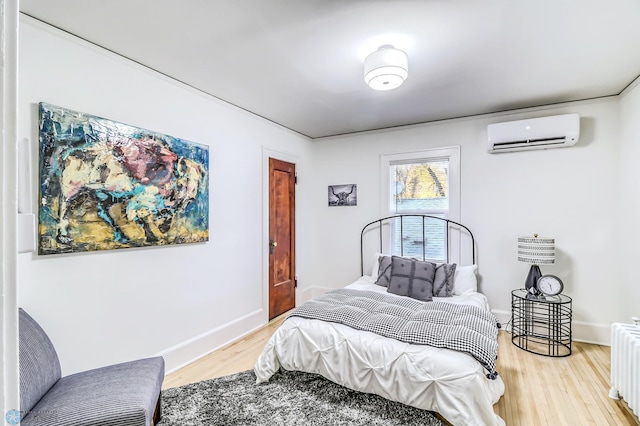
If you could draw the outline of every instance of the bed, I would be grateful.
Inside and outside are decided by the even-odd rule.
[[[365,226],[361,233],[361,278],[342,289],[333,290],[296,308],[268,341],[254,368],[258,383],[266,381],[281,368],[318,374],[341,385],[362,392],[371,393],[418,408],[434,411],[454,425],[505,425],[504,421],[494,413],[493,406],[504,393],[504,383],[495,370],[498,322],[489,310],[487,298],[477,291],[474,241],[471,232],[465,226],[443,218],[419,215],[402,215],[379,219]],[[440,284],[435,296],[418,293],[404,294],[402,288],[408,280],[399,272],[424,270],[430,278],[429,263],[442,272],[448,270],[452,274],[441,273],[425,291],[434,292],[437,280]],[[364,274],[365,235],[370,235],[372,227],[379,230],[379,252],[388,250],[392,240],[400,241],[399,256],[375,254],[371,274]],[[426,228],[426,221],[443,222],[443,239],[439,243],[446,254],[446,261],[439,265],[427,261],[429,248],[425,236],[433,237],[434,233]],[[453,266],[449,261],[450,245],[460,238],[451,236],[452,232],[465,233],[471,244],[472,262],[469,266]],[[405,232],[409,232],[412,246],[423,252],[421,257],[402,248]],[[409,278],[412,287],[419,290],[424,286],[419,272]],[[415,244],[416,228],[422,235],[422,244]],[[385,247],[382,235],[391,235]],[[422,222],[422,231],[415,227]]]

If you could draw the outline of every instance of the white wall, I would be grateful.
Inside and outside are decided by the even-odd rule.
[[[18,0],[8,0],[0,3],[0,74],[0,285],[0,411],[9,420],[11,411],[19,409],[19,378],[18,361],[19,357],[18,342],[18,304],[16,278],[17,274],[17,186],[15,178],[17,171],[16,163],[17,153],[16,135],[17,131],[17,111],[18,45]]]
[[[640,253],[640,200],[640,79],[637,79],[634,85],[627,90],[620,98],[620,139],[621,143],[620,160],[620,198],[621,202],[619,228],[621,242],[619,249],[615,251],[621,275],[621,279],[619,287],[620,303],[617,321],[629,323],[632,316],[640,317],[640,286],[637,278]]]
[[[484,116],[313,141],[314,178],[312,193],[315,229],[322,230],[314,235],[317,258],[323,258],[312,267],[310,285],[317,287],[338,287],[353,281],[359,274],[359,234],[361,226],[380,215],[380,155],[456,145],[461,146],[461,222],[470,227],[476,237],[481,291],[488,296],[493,309],[507,319],[510,314],[510,291],[523,286],[530,265],[517,262],[516,249],[517,236],[537,234],[556,238],[557,259],[555,264],[541,267],[543,273],[552,273],[564,279],[565,293],[573,298],[574,332],[575,339],[606,342],[609,338],[609,324],[620,317],[620,304],[617,244],[615,235],[618,204],[618,164],[619,148],[618,97],[568,104],[544,109],[540,108]],[[569,148],[497,154],[486,153],[486,127],[489,123],[575,112],[581,115],[581,136],[577,146]],[[358,183],[358,207],[327,207],[327,185]]]
[[[278,152],[297,162],[300,173],[310,172],[311,142],[302,136],[180,84],[131,62],[26,17],[21,17],[18,138],[28,138],[33,149],[33,189],[37,188],[37,103],[41,101],[190,140],[210,147],[210,239],[208,243],[157,248],[135,249],[78,254],[41,256],[25,254],[19,256],[19,302],[45,328],[59,352],[64,374],[111,363],[159,354],[165,355],[168,371],[234,339],[266,322],[269,308],[265,305],[263,213],[263,152]],[[303,242],[306,238],[304,178],[300,180],[298,200],[298,238]],[[298,246],[299,276],[303,277],[306,263],[303,244]],[[32,194],[33,203],[37,206],[37,194]]]

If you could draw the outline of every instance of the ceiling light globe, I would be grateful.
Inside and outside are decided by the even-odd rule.
[[[374,70],[365,76],[365,80],[370,87],[376,90],[391,90],[396,88],[403,84],[404,80],[407,76],[406,70],[398,67],[382,67]]]
[[[376,90],[389,90],[394,89],[400,86],[408,76],[408,56],[403,50],[396,49],[389,45],[385,45],[365,58],[364,65],[364,78],[366,83],[372,88]]]

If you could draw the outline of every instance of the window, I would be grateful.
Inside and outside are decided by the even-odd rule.
[[[382,215],[416,214],[424,214],[458,221],[459,211],[459,147],[454,147],[413,153],[382,155],[382,169],[386,184],[382,184],[385,203]],[[405,218],[401,221],[397,220],[390,229],[390,236],[387,250],[393,254],[442,262],[447,259],[447,240],[446,223],[438,220],[415,218]],[[453,238],[449,240],[449,260],[459,258],[459,246]]]
[[[449,185],[449,159],[426,159],[408,162],[390,162],[391,189],[390,194],[390,212],[396,214],[417,212],[421,214],[446,215],[449,209],[448,195]]]

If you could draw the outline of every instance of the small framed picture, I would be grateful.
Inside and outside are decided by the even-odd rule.
[[[357,206],[357,184],[343,184],[341,185],[328,185],[328,206]]]

